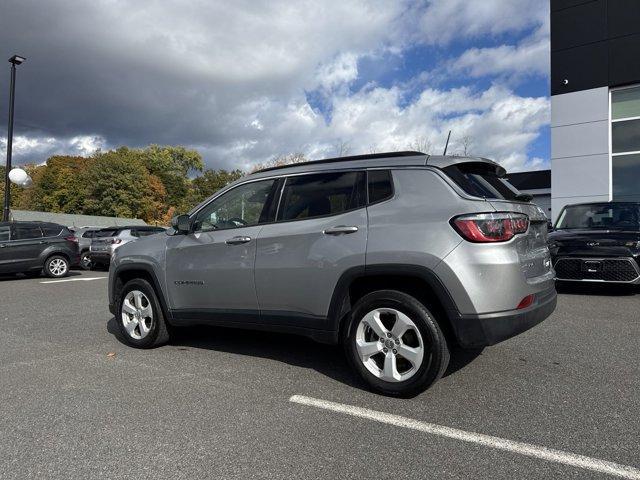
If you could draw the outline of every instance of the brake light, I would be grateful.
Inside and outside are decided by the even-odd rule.
[[[529,222],[528,216],[520,213],[502,212],[496,213],[488,213],[465,215],[454,218],[451,222],[453,226],[462,237],[471,242],[480,243],[501,242],[508,241],[518,234],[524,233],[528,230]]]
[[[119,244],[123,241],[119,238],[115,238],[113,239],[112,239],[111,243],[114,244]]]
[[[78,243],[78,240],[79,241],[77,237],[73,235],[65,237],[64,238],[65,240],[73,242]]]

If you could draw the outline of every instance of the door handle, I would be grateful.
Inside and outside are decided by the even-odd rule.
[[[47,244],[50,242],[46,241],[40,241],[39,244]]]
[[[349,234],[354,233],[358,231],[358,227],[356,226],[337,226],[323,230],[323,234],[328,235],[336,235]]]
[[[238,236],[227,239],[225,243],[229,245],[237,245],[247,243],[251,241],[251,237],[245,236]]]

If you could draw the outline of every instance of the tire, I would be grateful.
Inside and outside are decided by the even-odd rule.
[[[120,334],[128,345],[138,348],[153,348],[167,343],[169,339],[168,327],[155,291],[152,285],[144,279],[133,279],[126,283],[118,300],[116,320]],[[138,316],[133,310],[139,311]],[[137,298],[141,300],[137,304]]]
[[[450,356],[449,348],[443,332],[433,314],[421,303],[413,297],[402,292],[391,290],[382,290],[368,294],[356,302],[351,314],[344,344],[345,351],[351,366],[372,390],[389,396],[410,397],[418,394],[427,389],[442,377],[448,365]],[[403,333],[400,325],[409,325]],[[376,312],[381,322],[376,322],[375,317]],[[375,334],[376,330],[382,335]]]
[[[66,257],[59,255],[52,255],[45,261],[44,268],[44,272],[46,276],[53,278],[59,278],[66,277],[69,272],[69,262]]]
[[[80,261],[80,267],[84,270],[92,270],[94,266],[93,267],[93,262],[92,262],[88,251],[86,251],[81,254]]]

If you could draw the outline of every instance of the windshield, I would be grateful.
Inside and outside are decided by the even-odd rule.
[[[591,204],[567,206],[562,212],[556,225],[556,229],[611,229],[640,230],[640,204],[624,203],[605,203],[601,204]]]

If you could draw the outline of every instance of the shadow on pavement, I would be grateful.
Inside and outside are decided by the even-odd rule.
[[[270,359],[294,366],[314,370],[328,377],[352,387],[367,391],[371,390],[352,371],[341,347],[318,343],[305,337],[287,334],[220,327],[194,326],[194,327],[173,328],[170,345],[180,347],[204,349]],[[444,376],[449,376],[464,368],[482,353],[482,349],[468,350],[454,349],[447,369]],[[117,326],[115,316],[107,322],[107,330],[122,343],[126,344]]]
[[[556,288],[559,293],[575,295],[592,295],[615,296],[632,296],[640,293],[640,287],[635,285],[619,284],[614,284],[584,283],[578,282],[574,283],[556,282]]]

